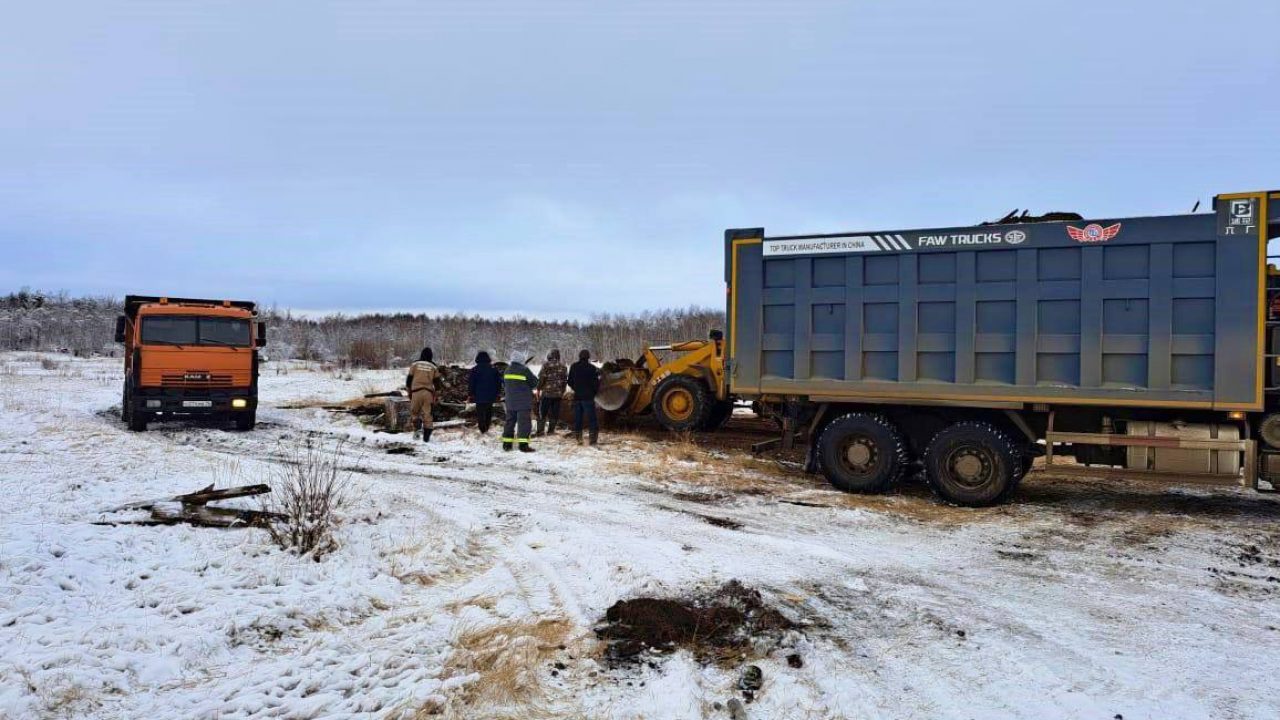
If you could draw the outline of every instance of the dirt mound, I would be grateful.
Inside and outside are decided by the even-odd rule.
[[[619,601],[607,610],[603,623],[596,628],[597,637],[606,642],[606,659],[618,664],[641,661],[646,653],[665,654],[680,649],[688,649],[702,662],[725,662],[767,652],[780,644],[786,632],[796,627],[792,621],[765,603],[759,592],[732,580],[711,594],[687,599],[639,598]]]

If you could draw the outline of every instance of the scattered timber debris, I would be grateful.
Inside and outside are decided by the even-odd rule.
[[[92,524],[109,526],[122,525],[172,525],[182,523],[206,527],[225,528],[262,526],[273,521],[285,519],[283,515],[264,511],[233,508],[210,507],[209,503],[223,500],[260,495],[271,492],[270,487],[263,484],[217,489],[212,485],[191,493],[169,497],[131,503],[106,510],[106,514],[139,510],[150,510],[150,518],[141,520],[99,521]]]
[[[725,663],[763,655],[780,645],[798,626],[776,609],[766,604],[759,592],[732,580],[708,595],[686,599],[649,598],[645,597],[619,601],[609,608],[603,621],[595,630],[598,637],[606,643],[605,658],[616,665],[643,662],[648,655],[670,653],[678,649],[688,649],[701,662]]]

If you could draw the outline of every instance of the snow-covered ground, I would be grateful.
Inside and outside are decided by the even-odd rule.
[[[263,376],[261,426],[251,433],[167,423],[129,434],[116,417],[120,386],[118,361],[0,354],[0,718],[499,717],[681,718],[724,717],[740,668],[701,666],[685,653],[625,671],[605,668],[591,629],[616,600],[643,595],[686,595],[737,578],[809,626],[796,645],[804,667],[790,668],[780,652],[760,661],[765,685],[746,715],[761,718],[1268,718],[1280,717],[1280,502],[1244,491],[1171,489],[1030,477],[1011,505],[979,511],[942,507],[915,486],[879,499],[839,494],[815,479],[729,456],[707,463],[705,453],[607,434],[599,450],[547,439],[534,455],[503,454],[494,438],[449,428],[411,456],[385,452],[407,438],[373,434],[346,415],[280,406],[338,401],[398,383],[400,372],[339,374],[298,367]],[[339,549],[319,563],[281,551],[259,530],[97,525],[107,508],[203,487],[270,481],[280,462],[310,435],[316,443],[347,437],[356,500],[343,514]]]

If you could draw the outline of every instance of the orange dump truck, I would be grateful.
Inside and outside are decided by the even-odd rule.
[[[126,296],[124,314],[117,319],[116,341],[125,345],[125,374],[121,417],[132,431],[143,431],[152,420],[191,417],[232,420],[238,430],[251,430],[256,424],[259,357],[257,349],[266,344],[266,326],[257,316],[253,302],[140,296]]]

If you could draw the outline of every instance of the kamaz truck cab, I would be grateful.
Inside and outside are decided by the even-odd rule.
[[[257,349],[266,344],[266,326],[257,317],[253,302],[138,296],[126,296],[124,314],[117,319],[116,341],[125,345],[125,374],[121,416],[131,431],[144,431],[150,421],[188,416],[232,420],[238,430],[252,430],[256,423],[259,357]]]

